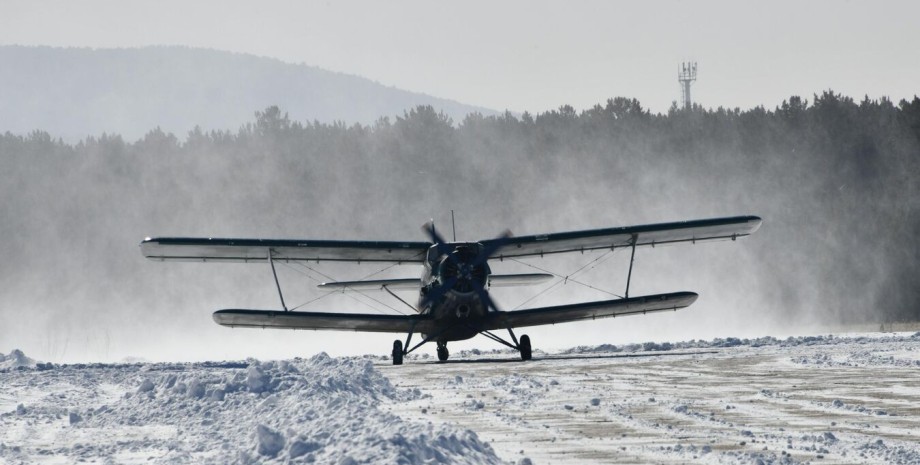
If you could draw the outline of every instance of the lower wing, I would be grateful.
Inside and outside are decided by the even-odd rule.
[[[223,326],[237,327],[357,331],[401,333],[418,333],[429,334],[439,331],[433,318],[427,315],[391,315],[259,310],[228,309],[216,311],[213,315],[214,321]],[[689,306],[699,297],[691,291],[666,294],[573,304],[516,311],[492,313],[482,324],[482,329],[491,330],[562,323],[567,322],[675,310]]]
[[[486,321],[484,329],[493,330],[560,323],[593,319],[676,310],[689,306],[698,298],[698,294],[691,292],[672,293],[629,298],[581,303],[516,311],[506,311],[493,313],[491,317]]]
[[[214,322],[224,326],[237,327],[327,330],[359,331],[403,333],[414,332],[432,332],[432,318],[424,315],[392,315],[283,311],[226,309],[213,313]]]

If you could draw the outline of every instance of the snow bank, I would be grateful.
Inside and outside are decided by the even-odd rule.
[[[28,368],[33,368],[37,365],[36,361],[28,357],[20,350],[15,349],[8,355],[0,354],[0,370],[16,369],[21,367]]]
[[[132,429],[145,432],[132,440],[118,442],[129,451],[145,451],[159,463],[259,464],[264,463],[454,463],[459,464],[502,463],[488,444],[480,440],[474,432],[453,427],[408,422],[380,408],[382,400],[398,402],[421,398],[420,391],[398,390],[375,369],[368,358],[333,359],[324,353],[305,360],[270,362],[249,361],[245,364],[214,365],[181,364],[111,367],[110,371],[131,371],[121,384],[125,392],[116,400],[101,407],[81,409],[62,419],[70,428],[97,431]],[[90,460],[99,456],[101,448],[76,445],[62,452],[71,460]],[[166,427],[174,433],[158,436],[147,432]]]
[[[780,339],[770,336],[750,339],[730,337],[724,338],[716,338],[710,341],[695,340],[671,343],[667,342],[660,343],[652,342],[626,344],[619,346],[611,344],[604,344],[596,346],[580,346],[560,351],[563,354],[608,353],[625,353],[652,352],[693,349],[714,349],[736,347],[791,347],[829,345],[846,345],[855,344],[870,345],[879,343],[903,341],[920,341],[920,331],[911,335],[895,334],[880,336],[841,336],[827,335],[791,337]]]

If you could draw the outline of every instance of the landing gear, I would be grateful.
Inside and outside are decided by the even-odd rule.
[[[439,361],[443,362],[448,360],[449,356],[449,352],[446,345],[446,342],[437,342],[437,354]]]
[[[403,361],[403,345],[400,340],[396,340],[393,344],[392,357],[393,365],[402,365]]]
[[[524,361],[530,360],[532,356],[531,344],[530,339],[528,335],[521,335],[519,347],[521,358]]]

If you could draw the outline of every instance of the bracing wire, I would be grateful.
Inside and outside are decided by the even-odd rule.
[[[555,283],[517,305],[513,310],[517,310],[525,305],[555,288],[561,284],[566,284],[570,282],[619,298],[624,298],[621,295],[583,282],[573,278],[584,271],[592,270],[614,256],[615,248],[612,248],[600,256],[588,262],[573,272],[567,275],[562,275],[547,269],[513,258],[506,258],[506,259],[552,275],[559,278]]]
[[[362,291],[352,289],[352,292],[356,292],[362,296],[388,308],[401,315],[407,315],[395,307],[388,304],[367,294]],[[369,307],[373,308],[380,313],[387,314],[362,301],[354,296],[349,294],[344,294],[357,301],[363,303]]]
[[[512,310],[518,310],[522,307],[528,303],[532,301],[558,286],[564,282],[562,279],[558,280],[550,286],[544,289],[538,293],[522,302]]]
[[[352,289],[352,291],[368,299],[392,310],[402,315],[407,315],[395,307],[394,307],[361,291]],[[303,262],[297,261],[296,264],[324,278],[329,281],[335,281],[335,278],[319,271]],[[323,281],[302,270],[296,268],[285,262],[279,262],[280,264],[305,276],[309,279],[318,283],[322,283]],[[334,294],[338,293],[338,291],[331,291],[291,308],[295,310],[309,304],[320,300]],[[351,294],[343,294],[380,314],[387,314],[387,313]],[[382,272],[397,265],[393,264],[360,279],[366,279]]]
[[[305,306],[312,303],[320,300],[331,295],[336,293],[336,291],[329,291],[325,293],[324,293],[317,297],[304,302],[299,305],[296,306],[291,308],[292,311]]]
[[[364,276],[358,280],[364,280],[382,273],[400,264],[401,263],[397,262],[389,265],[376,271]]]

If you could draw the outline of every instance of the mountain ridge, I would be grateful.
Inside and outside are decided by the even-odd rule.
[[[242,53],[180,46],[152,46],[136,48],[66,48],[43,46],[2,45],[0,52],[0,132],[25,133],[42,130],[71,142],[103,133],[118,134],[129,140],[135,140],[157,127],[181,136],[198,126],[204,130],[234,130],[251,121],[254,112],[276,104],[294,120],[371,124],[379,118],[401,116],[405,111],[420,105],[430,105],[459,123],[468,113],[497,114],[494,110],[400,89],[362,77],[323,69],[312,65],[288,63],[278,59]]]

